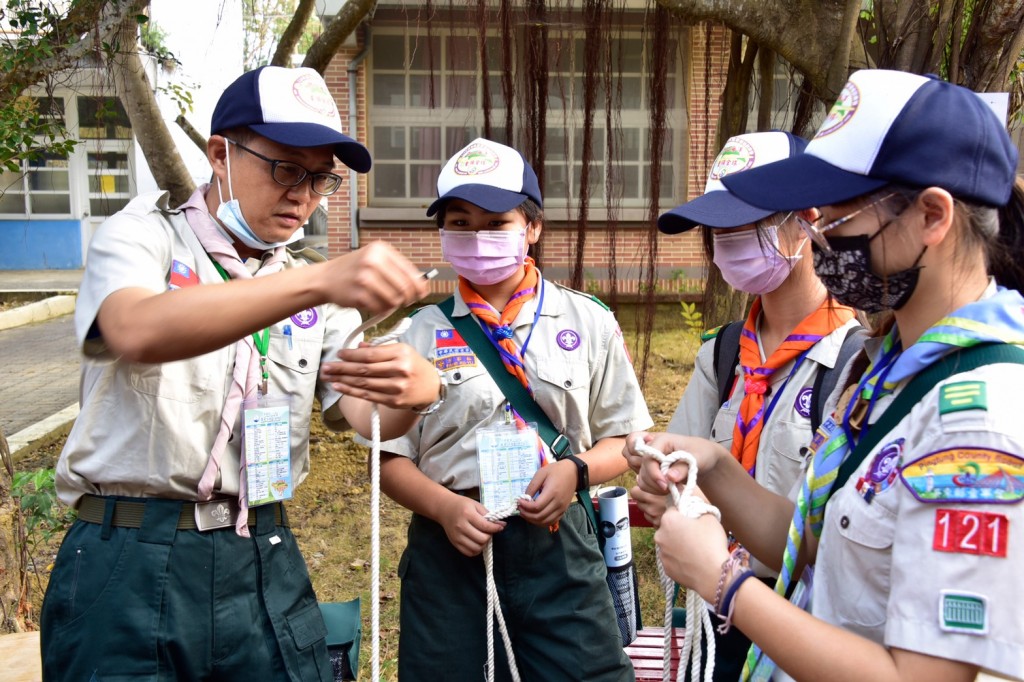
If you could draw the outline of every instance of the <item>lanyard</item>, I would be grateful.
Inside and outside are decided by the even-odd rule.
[[[806,357],[810,349],[801,354],[796,360],[793,367],[780,387],[774,394],[768,405],[763,416],[764,425],[767,425],[768,420],[775,407],[778,400],[786,388],[789,382],[795,374]]]
[[[882,355],[877,366],[865,375],[859,382],[853,398],[849,401],[844,414],[842,425],[852,449],[858,441],[853,432],[854,426],[858,427],[860,437],[864,436],[869,428],[869,418],[879,397],[885,394],[884,386],[888,374],[896,363],[897,359],[901,353],[901,345],[894,343],[892,347]],[[853,413],[856,405],[863,405],[863,393],[870,390],[870,395],[866,407],[862,409],[862,413],[855,417]],[[873,385],[869,385],[872,378],[878,376]],[[860,422],[856,424],[852,423],[856,418]]]
[[[255,346],[260,355],[259,361],[261,377],[261,384],[260,391],[262,395],[266,395],[268,390],[268,383],[269,373],[266,366],[267,354],[269,347],[269,328],[265,328],[261,331],[253,332],[252,337]],[[225,282],[231,280],[230,276],[222,266],[210,255],[211,261]]]

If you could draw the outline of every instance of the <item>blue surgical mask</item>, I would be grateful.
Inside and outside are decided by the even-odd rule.
[[[263,251],[270,250],[292,243],[304,237],[304,229],[300,228],[285,241],[271,243],[265,241],[258,237],[247,223],[240,208],[239,201],[233,198],[230,165],[230,150],[227,150],[226,157],[227,174],[230,200],[226,202],[224,200],[219,177],[217,181],[218,193],[220,200],[216,215],[222,226],[233,236],[250,248]]]

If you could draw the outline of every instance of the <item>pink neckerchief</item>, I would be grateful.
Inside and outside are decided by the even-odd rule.
[[[199,500],[210,500],[213,495],[213,487],[221,466],[221,458],[239,415],[243,401],[255,396],[261,379],[258,354],[251,336],[247,334],[236,342],[232,381],[222,410],[220,428],[210,452],[208,461],[198,486]],[[245,279],[265,276],[281,271],[285,261],[285,247],[277,247],[264,261],[254,276],[245,266],[231,241],[219,227],[209,212],[205,196],[211,185],[205,184],[199,187],[182,206],[189,225],[207,253],[234,279]],[[245,450],[243,442],[239,448],[239,513],[235,528],[238,536],[249,537]]]

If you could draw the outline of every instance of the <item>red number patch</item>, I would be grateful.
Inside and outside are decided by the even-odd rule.
[[[937,509],[933,541],[933,550],[940,551],[1001,557],[1006,557],[1009,525],[1009,520],[1005,515],[985,512],[954,509]]]

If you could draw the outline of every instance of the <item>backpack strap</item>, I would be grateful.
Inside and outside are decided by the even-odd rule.
[[[739,361],[739,341],[745,321],[739,320],[728,323],[721,327],[714,340],[713,353],[713,361],[719,393],[718,407],[722,406],[729,398],[735,376],[735,369]]]
[[[848,329],[845,336],[833,367],[829,368],[819,367],[813,386],[811,397],[811,410],[810,414],[811,434],[816,433],[824,418],[823,412],[827,399],[835,389],[840,375],[852,357],[861,350],[865,341],[869,335],[868,330],[859,325]]]
[[[914,377],[910,382],[897,396],[875,424],[871,425],[867,433],[859,442],[840,467],[832,489],[833,493],[841,488],[867,455],[910,411],[929,391],[942,381],[956,374],[963,373],[988,364],[1003,363],[1024,364],[1024,348],[1010,344],[996,343],[984,343],[950,353]]]

